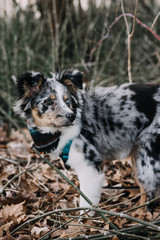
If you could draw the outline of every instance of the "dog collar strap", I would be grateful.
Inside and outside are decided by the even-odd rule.
[[[73,140],[70,140],[65,146],[63,149],[62,153],[60,157],[61,157],[65,165],[66,161],[67,163],[68,158],[71,145]]]
[[[49,153],[52,151],[50,150],[55,150],[57,148],[60,138],[61,133],[58,130],[55,134],[47,133],[42,133],[38,131],[37,130],[36,128],[32,128],[29,124],[27,124],[28,128],[29,131],[33,140],[34,144],[33,146],[40,152]]]

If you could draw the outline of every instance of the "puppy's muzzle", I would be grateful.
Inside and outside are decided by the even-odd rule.
[[[76,115],[73,113],[68,113],[67,112],[66,117],[70,122],[73,122],[75,119]]]

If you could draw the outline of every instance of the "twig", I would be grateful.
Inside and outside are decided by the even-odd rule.
[[[87,210],[94,211],[98,213],[100,213],[100,212],[111,216],[115,216],[127,219],[142,224],[137,226],[139,227],[143,227],[142,226],[148,227],[155,230],[160,231],[160,227],[152,223],[141,220],[134,217],[132,217],[126,214],[121,213],[113,212],[108,211],[95,208],[82,208],[78,207],[80,208],[74,208],[58,209],[42,214],[42,215],[32,219],[28,220],[19,226],[14,230],[11,233],[11,235],[17,231],[21,228],[27,225],[35,222],[45,217],[56,213],[67,212],[83,210]],[[122,235],[120,234],[125,235],[125,233],[123,232],[122,233],[122,229],[118,231],[114,230],[103,229],[101,230],[108,231],[109,231],[115,234]],[[129,231],[129,229],[126,229],[126,231]],[[159,221],[155,222],[158,223],[159,223]],[[136,234],[137,238],[139,237]]]
[[[64,223],[61,223],[63,224],[57,227],[57,228],[52,230],[44,235],[40,238],[38,239],[41,240],[47,239],[45,238],[54,232],[69,224],[70,222],[74,221],[74,220],[79,218],[83,216],[83,215],[87,213],[85,212],[83,213],[78,216],[72,217],[73,218],[68,221]],[[89,211],[90,210],[86,211],[89,212]]]
[[[95,226],[88,225],[82,224],[84,225],[74,224],[70,224],[70,221],[64,222],[66,223],[52,219],[49,220],[62,225],[59,227],[61,227],[65,226],[61,224],[67,224],[69,226],[74,226],[76,227],[96,229],[97,230],[104,231],[104,233],[95,234],[93,235],[81,236],[72,238],[72,237],[66,239],[70,240],[74,240],[91,239],[103,239],[104,236],[106,237],[104,239],[106,239],[110,237],[110,239],[115,235],[115,231],[106,229],[107,228],[103,228]],[[119,230],[119,235],[134,237],[137,239],[144,239],[146,240],[146,237],[143,237],[139,235],[128,233],[126,232],[129,232],[133,230],[133,229],[138,230],[138,234],[139,234],[139,230],[142,228],[140,225],[136,227],[131,227]],[[49,233],[39,239],[39,240],[43,240],[47,238],[43,238],[47,236],[52,233],[50,231]],[[60,240],[65,240],[66,238],[65,239],[61,238],[57,238]],[[54,230],[55,233],[55,230],[59,230],[57,229]],[[105,233],[108,232],[109,230],[109,233]],[[118,235],[117,232],[116,234]]]
[[[132,83],[132,79],[131,66],[131,41],[134,33],[136,20],[136,15],[138,8],[138,0],[136,0],[136,4],[135,11],[134,15],[133,22],[132,32],[130,33],[129,27],[125,13],[124,9],[123,0],[121,0],[121,5],[122,13],[123,13],[126,26],[127,34],[128,44],[127,48],[128,46],[128,73],[129,83]]]
[[[160,231],[160,226],[156,226],[155,224],[144,221],[130,216],[126,214],[114,212],[112,212],[105,210],[93,208],[91,209],[92,208],[88,208],[92,211],[98,212],[100,211],[105,214],[109,215],[110,216],[115,216],[127,219],[133,221],[134,221],[143,225],[149,227],[153,229],[155,229],[159,231]]]
[[[160,11],[159,11],[152,24],[151,28],[152,30],[154,26],[160,15]]]
[[[85,236],[73,238],[72,237],[68,238],[59,238],[56,240],[77,240],[88,239],[101,240],[105,239],[104,240],[108,239],[105,237],[110,237],[106,235],[111,235],[110,238],[115,236],[115,234],[119,235],[124,237],[124,236],[128,237],[132,237],[132,240],[134,236],[135,239],[139,239],[146,240],[146,237],[141,236],[133,234],[121,232],[118,232],[118,233],[112,230],[107,230],[110,232],[112,232],[108,234],[105,233],[97,235],[99,234],[87,236]],[[112,235],[110,234],[112,233]]]
[[[131,34],[130,33],[129,27],[126,16],[124,9],[123,0],[121,0],[121,7],[124,18],[125,23],[127,32],[127,35]]]
[[[54,203],[57,203],[60,199],[64,197],[70,189],[70,185],[68,188],[67,186],[67,189],[58,197]]]
[[[0,156],[0,159],[13,164],[18,165],[19,165],[19,162],[17,162],[11,159],[4,157]]]
[[[149,227],[156,230],[160,231],[160,227],[154,224],[158,224],[160,221],[160,220],[156,221],[153,223],[146,222],[142,220],[140,220],[134,217],[132,217],[128,215],[121,213],[112,212],[104,210],[93,208],[83,208],[77,207],[79,208],[72,208],[58,209],[51,211],[50,211],[39,216],[28,220],[23,223],[20,225],[15,229],[11,232],[11,235],[17,231],[21,228],[25,226],[38,221],[42,218],[52,215],[56,213],[67,212],[76,211],[85,210],[96,211],[100,211],[111,216],[115,216],[128,219],[129,220],[134,221],[140,223],[140,225],[132,227],[126,229],[122,229],[118,231],[121,232],[123,230],[128,231],[133,230],[138,227],[139,228],[146,226],[144,227]],[[105,230],[107,229],[103,229],[101,230]]]
[[[148,201],[145,203],[136,207],[134,207],[130,209],[124,211],[124,212],[128,212],[133,211],[140,208],[147,206],[152,203],[156,202],[160,200],[160,196],[159,196],[155,198],[149,201]],[[141,194],[140,193],[140,195],[141,195]]]
[[[104,230],[100,227],[96,226],[92,225],[94,226],[90,225],[87,225],[83,224],[79,225],[81,224],[76,224],[70,223],[72,224],[68,224],[68,226],[82,227],[85,228],[92,228],[98,230]],[[54,219],[50,219],[50,221],[55,223],[62,224],[63,224],[67,222],[62,222]],[[77,218],[79,217],[78,215]],[[73,216],[72,217],[73,219]]]
[[[50,211],[39,216],[28,220],[23,223],[20,225],[15,229],[11,232],[11,235],[17,231],[21,228],[27,225],[38,221],[42,218],[52,215],[56,213],[68,212],[73,211],[78,211],[82,210],[89,211],[91,210],[87,208],[83,208],[77,207],[79,208],[72,208],[58,209],[51,211]]]
[[[102,42],[109,37],[111,31],[114,25],[123,17],[124,17],[124,14],[122,14],[117,17],[115,19],[110,25],[108,28],[107,33],[96,43],[95,47],[91,50],[90,55],[89,63],[90,61],[91,63],[92,58],[94,53]],[[125,16],[130,17],[134,19],[135,17],[136,21],[136,22],[146,29],[153,34],[156,38],[157,39],[160,41],[160,36],[159,36],[150,28],[145,24],[142,22],[140,20],[130,13],[125,13]]]
[[[11,182],[12,182],[17,178],[23,174],[29,171],[33,171],[35,169],[26,169],[26,170],[21,172],[13,177],[6,183],[2,189],[0,189],[0,194],[2,194],[7,187],[7,186],[11,184]]]

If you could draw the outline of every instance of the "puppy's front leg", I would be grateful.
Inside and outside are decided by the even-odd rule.
[[[80,184],[80,189],[88,198],[94,205],[97,205],[99,203],[101,195],[102,186],[104,178],[104,174],[98,171],[95,166],[94,163],[95,162],[90,162],[89,160],[85,159],[83,152],[78,151],[74,151],[73,147],[72,149],[69,158],[68,162],[67,163],[74,169],[78,176]],[[80,198],[80,207],[89,207],[90,205],[81,195]]]
[[[89,166],[86,164],[85,168],[82,168],[77,172],[80,183],[80,189],[88,198],[93,204],[93,205],[97,205],[99,203],[101,196],[102,186],[104,179],[104,174],[97,171],[97,170],[94,166],[90,165]],[[82,196],[80,196],[80,207],[88,207],[90,206]]]

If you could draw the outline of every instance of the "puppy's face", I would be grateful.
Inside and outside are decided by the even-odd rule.
[[[37,126],[41,127],[45,126],[46,127],[51,127],[51,126],[59,128],[69,126],[73,124],[76,117],[76,110],[74,107],[74,103],[73,98],[72,98],[70,93],[66,87],[60,83],[56,81],[53,81],[53,79],[49,79],[42,90],[34,100],[32,105],[31,114],[34,121]]]
[[[52,127],[60,129],[61,128],[70,126],[74,124],[76,118],[77,112],[77,108],[78,100],[77,96],[78,88],[82,88],[82,74],[76,71],[72,71],[70,72],[66,72],[62,74],[53,74],[53,78],[45,78],[42,74],[38,73],[29,73],[23,74],[17,84],[17,86],[19,93],[19,99],[15,105],[15,112],[20,113],[28,119],[32,119],[33,122],[38,128],[43,129],[43,127]]]

